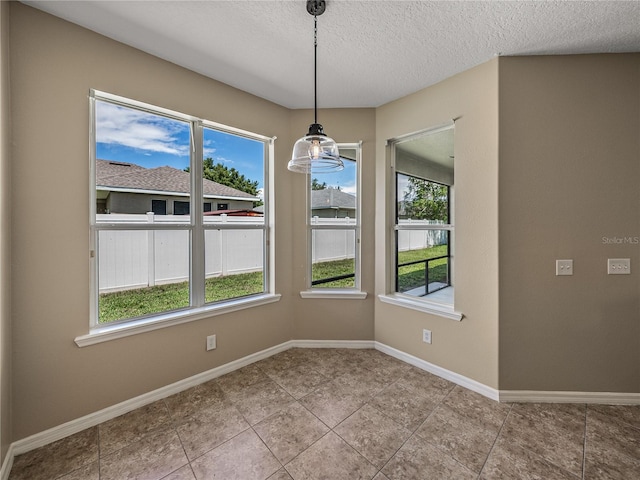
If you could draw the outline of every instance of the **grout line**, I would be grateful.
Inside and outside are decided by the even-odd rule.
[[[98,453],[98,457],[97,461],[98,465],[98,480],[100,480],[101,474],[101,456],[102,458],[100,435],[100,427],[99,429],[100,424],[95,426],[97,433]]]
[[[280,465],[280,468],[279,468],[274,472],[270,475],[270,476],[276,473],[281,468],[284,468],[284,464],[275,454],[262,438],[255,429],[253,425],[250,427],[253,432],[267,449]],[[255,424],[257,425],[262,422],[259,422]],[[272,414],[276,416],[277,413]],[[271,416],[264,418],[270,418]]]
[[[442,448],[425,439],[416,433],[435,413],[438,408],[448,408],[445,402],[458,387],[465,390],[469,388],[454,384],[439,400],[433,401],[429,398],[418,394],[414,394],[429,401],[432,406],[424,419],[414,429],[405,426],[385,412],[376,407],[371,403],[374,399],[395,386],[397,388],[400,381],[407,376],[408,372],[397,372],[393,375],[376,371],[377,367],[385,370],[384,365],[379,365],[374,362],[368,365],[366,360],[356,364],[363,370],[384,377],[391,382],[365,399],[359,399],[360,405],[355,411],[348,415],[333,427],[329,426],[305,405],[301,401],[325,385],[344,375],[326,376],[327,381],[317,385],[303,397],[296,399],[283,386],[260,367],[259,363],[255,364],[257,368],[264,376],[257,381],[242,388],[250,388],[264,382],[271,382],[290,396],[293,401],[289,404],[297,403],[328,429],[327,431],[286,463],[289,464],[329,434],[333,433],[377,470],[376,475],[382,471],[395,457],[402,448],[412,439],[418,439],[436,448],[462,466],[469,470],[474,471]],[[408,436],[383,465],[380,469],[375,465],[363,454],[340,435],[335,430],[362,409],[366,404],[410,433]],[[194,458],[194,461],[231,441],[249,429],[256,435],[281,466],[284,471],[288,473],[285,464],[280,460],[257,432],[255,427],[265,420],[283,411],[282,409],[264,418],[254,425],[249,422],[226,393],[220,389],[224,398],[228,399],[233,407],[249,426],[230,438]],[[544,456],[519,444],[519,446],[549,464],[565,472],[578,479],[584,480],[586,475],[587,448],[588,446],[587,435],[589,428],[589,418],[590,410],[589,405],[585,404],[584,415],[582,469],[581,476],[575,475],[564,468],[549,460]],[[476,478],[480,479],[489,459],[494,452],[508,422],[517,414],[516,403],[508,402],[509,408]],[[170,421],[166,424],[177,436],[179,440],[190,470],[195,477],[192,462],[187,454],[183,440],[178,431],[179,422],[172,414],[167,400],[169,396],[161,399],[162,403],[169,414]],[[96,430],[97,446],[98,478],[102,477],[101,467],[103,458],[117,451],[117,449],[105,456],[101,443],[101,428],[103,422],[95,426]],[[158,429],[145,433],[138,441],[147,436],[156,433],[163,429],[159,426]],[[638,428],[619,417],[614,417],[626,426]],[[311,359],[301,360],[301,364],[312,364]],[[290,370],[297,367],[298,363],[294,363],[285,370]],[[343,355],[343,360],[349,360],[349,356]],[[245,394],[237,396],[245,399]],[[194,417],[193,412],[187,417]],[[433,388],[434,393],[440,390]],[[316,371],[315,367],[309,367]],[[341,355],[338,350],[337,355]],[[355,371],[360,371],[359,367]]]
[[[444,405],[444,408],[447,408],[444,402],[452,393],[459,386],[454,384],[454,386],[437,402],[432,410],[422,423],[416,428],[410,438],[415,436],[419,439],[425,442],[435,448],[443,454],[447,456],[455,462],[467,470],[471,472],[476,473],[472,469],[441,446],[437,444],[431,442],[423,437],[419,434],[417,432],[431,417],[439,407]]]
[[[565,467],[561,465],[554,460],[553,461],[546,456],[546,454],[534,450],[515,440],[517,446],[531,453],[535,457],[547,463],[557,469],[564,472],[572,477],[577,479],[581,477],[577,475]],[[511,410],[509,414],[510,416],[514,409],[515,411],[515,406],[519,404],[523,404],[519,402],[514,402]],[[524,413],[518,413],[526,418],[531,418],[528,414]],[[549,405],[558,405],[560,404],[554,403],[549,403]],[[585,406],[586,408],[586,404],[579,404]],[[527,403],[528,406],[532,404]]]
[[[290,460],[285,464],[283,464],[283,469],[284,467],[288,474],[289,473],[287,469],[286,470],[286,465],[288,465],[291,463],[301,455],[308,450],[314,445],[320,441],[323,438],[333,431],[334,430],[330,429],[327,432],[313,442],[311,444],[296,455]]]
[[[191,470],[195,479],[195,475],[191,466],[191,461],[187,453],[185,448],[183,439],[181,437],[177,427],[177,423],[172,414],[165,399],[163,399],[166,408],[169,414],[171,421],[171,426],[181,445],[184,454],[187,461],[187,464]],[[176,469],[178,470],[184,467],[184,465]]]
[[[587,440],[588,418],[588,414],[589,406],[585,404],[585,420],[584,427],[583,452],[582,473],[581,478],[584,480],[586,472],[586,466],[587,444]]]
[[[478,475],[479,479],[485,467],[494,450],[496,445],[509,418],[511,414],[515,404],[511,404],[509,410],[502,423],[499,429],[495,439],[489,452],[482,466]]]

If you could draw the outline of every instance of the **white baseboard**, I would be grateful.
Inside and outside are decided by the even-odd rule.
[[[621,405],[640,405],[640,393],[595,392],[544,391],[508,391],[504,390],[500,391],[499,400],[503,402],[538,403],[567,403],[598,404]]]
[[[247,356],[147,393],[47,430],[17,441],[11,444],[0,470],[0,480],[7,480],[15,456],[25,453],[102,423],[146,405],[180,392],[228,373],[291,348],[374,348],[374,341],[346,341],[292,340]]]
[[[8,480],[10,474],[14,459],[15,455],[13,444],[11,444],[8,449],[0,469],[0,480]]]
[[[363,340],[357,341],[355,340],[292,340],[292,347],[303,348],[339,348],[362,349],[371,349],[375,348],[375,343],[372,339],[371,341]]]
[[[640,393],[594,392],[542,391],[515,391],[497,390],[471,379],[433,364],[376,341],[375,348],[394,357],[487,397],[494,400],[502,402],[537,403],[572,403],[595,404],[624,405],[640,405]]]
[[[375,348],[380,351],[421,369],[429,372],[482,395],[496,401],[499,401],[499,391],[474,380],[431,363],[379,342],[375,342]]]
[[[359,341],[326,340],[292,340],[247,356],[120,403],[12,443],[9,448],[0,468],[0,480],[8,480],[14,457],[92,427],[146,405],[180,392],[291,348],[352,348],[356,349],[373,348],[494,400],[504,402],[528,402],[627,404],[640,405],[640,394],[636,393],[516,391],[500,391],[379,342],[365,340]]]
[[[192,387],[226,374],[255,362],[292,348],[294,342],[289,341],[247,356],[158,389],[87,415],[17,441],[12,444],[14,455],[19,455],[61,439],[119,416]]]

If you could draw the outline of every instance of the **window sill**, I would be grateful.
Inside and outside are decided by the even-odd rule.
[[[301,291],[300,294],[301,297],[307,299],[307,298],[316,299],[320,298],[327,299],[365,299],[367,296],[367,292],[364,292],[356,290],[327,289],[326,289],[324,290],[313,290]]]
[[[151,331],[214,316],[263,305],[279,301],[281,294],[264,294],[258,296],[230,301],[223,304],[209,305],[199,308],[165,314],[113,325],[105,325],[92,328],[88,334],[76,337],[74,341],[79,347],[83,347]]]
[[[405,297],[405,296],[389,294],[391,295],[379,295],[378,297],[382,302],[431,314],[457,321],[461,321],[463,317],[463,314],[454,310],[452,305],[430,302],[426,300],[419,300]]]

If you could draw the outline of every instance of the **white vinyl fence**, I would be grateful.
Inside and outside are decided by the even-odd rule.
[[[189,276],[189,230],[100,230],[99,235],[98,261],[99,275],[99,289],[101,293],[186,281]],[[259,271],[263,269],[263,230],[258,227],[254,229],[226,229],[205,231],[205,274],[206,278]],[[355,250],[355,230],[337,230],[316,229],[312,235],[313,263],[353,258]],[[446,242],[446,233],[442,231],[402,231],[399,240],[401,250],[421,249]],[[98,222],[129,223],[167,223],[177,221],[175,216],[133,215],[97,215]],[[212,217],[205,218],[207,223],[244,224],[259,224],[263,217]],[[353,223],[354,219],[336,219],[314,218],[314,224],[344,224]]]
[[[332,261],[342,260],[355,257],[355,229],[356,225],[355,220],[348,217],[342,218],[327,218],[313,217],[311,223],[312,227],[311,242],[312,263],[318,263]],[[354,229],[313,229],[317,225],[352,225]]]
[[[98,261],[99,275],[99,289],[101,293],[186,281],[189,277],[189,230],[100,230],[99,235]],[[256,225],[256,229],[237,229],[205,230],[205,274],[207,278],[242,273],[261,271],[263,266],[263,229]],[[99,222],[128,223],[171,223],[177,221],[175,216],[133,215],[109,214],[111,215],[97,215]],[[205,219],[207,224],[258,224],[262,221],[261,217],[212,217]]]
[[[398,230],[398,251],[406,251],[426,248],[447,243],[447,230]],[[441,223],[429,220],[421,220],[401,219],[399,222],[400,225],[431,225]]]

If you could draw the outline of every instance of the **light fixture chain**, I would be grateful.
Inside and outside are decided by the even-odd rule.
[[[307,0],[307,12],[314,17],[314,123],[310,125],[307,135],[295,142],[291,159],[288,165],[288,170],[305,174],[316,173],[326,173],[339,171],[344,168],[344,164],[340,157],[338,146],[335,141],[325,134],[322,125],[318,124],[317,112],[318,108],[317,97],[317,16],[325,12],[326,0]]]
[[[317,15],[314,15],[314,123],[316,124],[318,123],[317,116]]]

